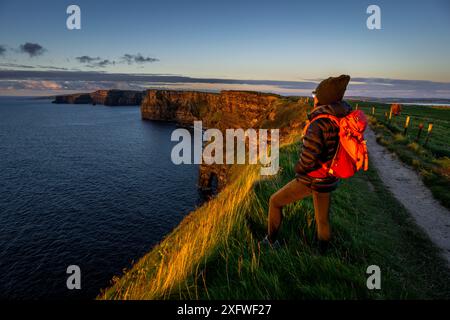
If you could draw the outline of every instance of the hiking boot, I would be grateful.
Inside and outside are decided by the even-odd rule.
[[[259,242],[262,247],[267,247],[275,250],[280,248],[281,246],[278,240],[272,243],[269,239],[269,238],[267,234],[263,240]]]

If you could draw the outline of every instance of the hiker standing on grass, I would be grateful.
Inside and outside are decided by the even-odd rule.
[[[340,137],[340,119],[354,113],[365,120],[364,114],[360,111],[352,111],[352,107],[342,100],[350,79],[349,75],[342,75],[338,77],[331,77],[321,82],[313,93],[314,101],[314,108],[308,116],[309,123],[305,129],[300,157],[295,167],[296,178],[272,195],[269,203],[268,234],[262,243],[279,246],[276,236],[282,221],[282,208],[286,205],[312,195],[313,199],[319,246],[320,252],[326,252],[331,236],[329,216],[331,193],[337,187],[339,178],[332,174],[331,165],[337,156]],[[354,173],[344,175],[350,176]],[[356,121],[361,120],[356,117]]]

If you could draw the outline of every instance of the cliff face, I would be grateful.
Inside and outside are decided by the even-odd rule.
[[[223,91],[219,93],[209,93],[189,91],[149,90],[145,93],[141,108],[142,119],[173,121],[183,124],[188,124],[192,125],[195,120],[203,120],[203,127],[212,127],[221,129],[230,128],[255,128],[258,124],[262,115],[276,103],[280,98],[279,96],[255,92],[231,91]]]
[[[90,93],[82,93],[72,94],[68,95],[56,96],[53,103],[62,104],[100,104],[108,106],[119,106],[140,105],[142,100],[143,92],[139,91],[123,90],[100,90]]]
[[[93,98],[94,103],[101,104],[108,106],[113,106],[140,105],[142,101],[143,92],[139,91],[123,90],[99,90],[91,93],[92,100]]]
[[[204,128],[216,128],[220,130],[239,128],[245,129],[252,128],[275,128],[280,129],[280,134],[299,128],[305,117],[305,103],[297,100],[292,100],[276,95],[256,92],[236,91],[223,91],[219,93],[209,93],[190,91],[149,90],[145,92],[141,107],[141,115],[143,119],[152,120],[173,121],[185,125],[193,125],[194,121],[201,120]],[[200,164],[199,185],[204,191],[216,187],[219,192],[228,181],[231,166],[222,164],[216,164],[210,165]]]
[[[62,104],[90,104],[92,103],[92,99],[89,93],[78,93],[80,94],[76,94],[66,95],[56,96],[54,101],[53,102],[53,103]]]

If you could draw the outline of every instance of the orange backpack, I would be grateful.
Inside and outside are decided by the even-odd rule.
[[[348,178],[354,175],[355,172],[363,168],[364,172],[368,170],[368,155],[366,143],[363,135],[368,123],[365,114],[360,110],[351,111],[347,116],[340,118],[327,114],[322,114],[315,117],[305,127],[304,132],[305,134],[309,125],[314,121],[321,118],[326,118],[331,120],[339,126],[339,144],[335,155],[333,159],[323,164],[321,168],[309,173],[308,175],[315,178],[324,178],[331,175],[340,178]]]

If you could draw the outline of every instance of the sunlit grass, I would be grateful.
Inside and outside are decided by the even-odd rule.
[[[421,298],[448,297],[450,293],[450,276],[445,264],[429,241],[411,221],[408,214],[383,186],[372,167],[368,173],[361,173],[343,184],[334,194],[331,215],[334,236],[333,245],[327,255],[320,255],[315,245],[315,224],[311,198],[287,206],[284,211],[284,221],[280,233],[281,249],[273,251],[258,244],[266,232],[268,197],[293,177],[293,166],[298,157],[298,143],[290,143],[282,148],[280,154],[281,173],[273,177],[261,180],[257,166],[240,166],[234,180],[219,195],[185,218],[181,224],[157,246],[99,296],[100,299],[312,299]],[[369,291],[366,286],[366,267],[372,264],[380,265],[383,273],[383,291]]]
[[[249,166],[244,169],[241,178],[231,184],[216,197],[185,218],[180,225],[146,256],[137,263],[130,272],[126,273],[122,279],[115,279],[114,290],[108,290],[102,297],[107,298],[142,299],[168,298],[175,292],[183,292],[187,298],[197,298],[196,288],[184,283],[185,279],[197,271],[204,260],[210,256],[219,242],[226,242],[240,214],[247,209],[250,198],[248,195],[254,183],[258,178],[259,172],[255,166]],[[199,273],[199,278],[195,280],[197,284],[201,284],[202,279]]]
[[[120,277],[115,277],[110,287],[99,295],[98,299],[368,299],[445,298],[450,297],[450,276],[447,266],[436,249],[412,221],[409,215],[384,186],[373,168],[344,182],[332,197],[331,219],[333,231],[333,244],[327,255],[320,255],[315,244],[315,230],[314,211],[311,198],[284,207],[284,220],[280,233],[281,248],[275,251],[261,246],[259,241],[266,235],[268,202],[270,196],[294,177],[293,167],[298,158],[298,139],[305,108],[295,104],[298,99],[291,99],[269,112],[260,126],[270,128],[282,127],[292,134],[283,138],[284,145],[280,152],[280,172],[275,176],[262,179],[257,166],[242,165],[233,167],[231,181],[220,194],[187,216],[178,227]],[[370,121],[377,134],[377,140],[391,150],[398,150],[401,158],[417,168],[427,182],[437,178],[435,168],[449,169],[448,158],[427,158],[431,151],[443,146],[442,138],[432,139],[427,149],[411,140],[416,133],[413,129],[407,138],[403,137],[399,119],[398,128],[391,132],[379,121],[372,117]],[[382,273],[382,291],[372,291],[366,288],[366,268],[373,264],[380,266]],[[434,184],[434,192],[448,191],[444,180],[442,185]],[[438,121],[440,110],[433,110],[428,116]],[[384,110],[380,107],[377,112],[380,117]],[[445,130],[437,126],[437,133]],[[428,166],[431,160],[434,166]]]

